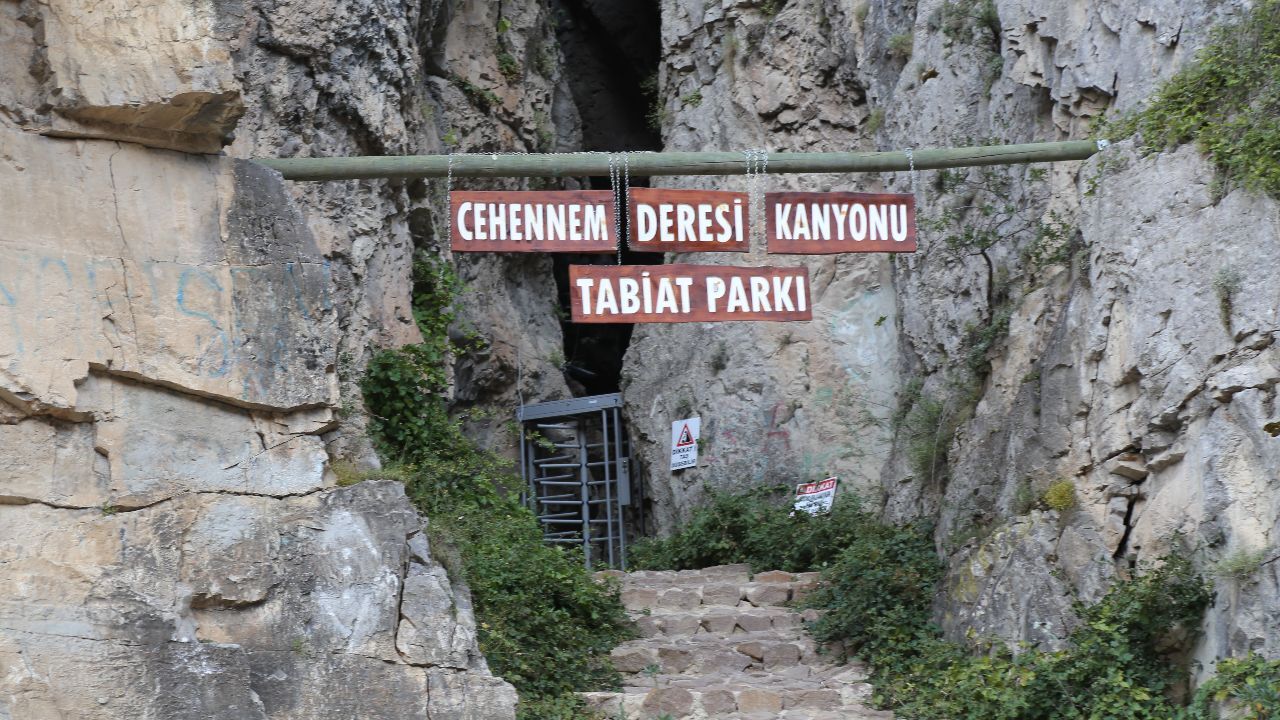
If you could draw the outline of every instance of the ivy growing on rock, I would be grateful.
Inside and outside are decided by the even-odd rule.
[[[475,444],[450,415],[446,397],[449,363],[458,349],[449,337],[455,318],[451,306],[461,284],[448,265],[423,254],[415,264],[413,312],[423,336],[423,343],[378,352],[369,362],[361,385],[373,438],[390,469],[380,474],[402,480],[408,496],[428,517],[433,550],[454,578],[466,582],[471,590],[478,623],[478,640],[493,672],[515,685],[521,696],[519,713],[521,720],[565,720],[589,717],[576,691],[612,689],[618,678],[608,662],[608,651],[627,636],[629,627],[614,585],[597,583],[585,569],[579,553],[545,545],[535,516],[499,488],[519,486],[508,462]]]
[[[1260,0],[1237,24],[1216,28],[1209,43],[1198,53],[1194,62],[1176,75],[1157,92],[1145,109],[1112,126],[1113,134],[1123,137],[1138,133],[1142,147],[1153,151],[1194,142],[1211,157],[1228,184],[1235,183],[1280,197],[1280,0]]]

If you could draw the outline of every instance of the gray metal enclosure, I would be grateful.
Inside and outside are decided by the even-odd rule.
[[[521,428],[521,471],[524,482],[523,501],[539,518],[546,542],[581,546],[588,569],[597,565],[626,569],[626,530],[624,514],[632,504],[628,442],[622,425],[620,393],[525,405],[516,412]]]

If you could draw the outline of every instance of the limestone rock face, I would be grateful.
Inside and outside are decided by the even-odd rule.
[[[516,698],[511,686],[490,674],[478,649],[469,595],[432,558],[420,519],[398,484],[374,482],[336,489],[333,460],[377,465],[363,431],[356,384],[372,348],[417,341],[410,282],[415,252],[450,261],[440,239],[441,184],[390,182],[290,184],[247,157],[439,152],[444,142],[526,149],[545,139],[571,146],[577,127],[542,4],[519,9],[500,39],[489,4],[380,0],[241,3],[0,2],[0,185],[6,199],[0,212],[0,664],[0,717],[9,718],[512,718]],[[537,334],[487,358],[479,352],[457,382],[459,396],[502,399],[517,365],[523,366],[526,398],[567,393],[561,375],[543,360],[560,341],[549,271],[541,291],[510,291],[498,277],[538,270],[485,257],[463,269],[487,288],[493,305],[468,318],[482,338],[533,326]],[[520,56],[525,82],[491,72],[501,51]],[[482,86],[504,99],[504,131],[494,132]]]
[[[751,323],[637,326],[623,368],[623,387],[635,454],[647,477],[659,531],[669,532],[704,495],[704,487],[725,489],[818,479],[834,473],[854,487],[875,488],[891,441],[888,419],[899,372],[899,353],[894,331],[896,313],[889,260],[880,256],[766,256],[758,242],[755,254],[725,260],[707,254],[678,259],[701,263],[808,266],[814,321],[794,324]],[[857,16],[850,3],[789,2],[776,17],[765,17],[753,3],[665,2],[661,94],[664,100],[666,150],[742,149],[769,145],[778,150],[835,150],[867,146],[865,84],[858,77]],[[702,440],[698,468],[669,473],[670,423],[696,414],[702,417]],[[817,188],[796,178],[769,177],[760,189],[858,189],[852,177],[820,177]],[[745,189],[744,179],[679,179],[654,182],[673,186]],[[813,23],[814,13],[824,13],[825,24]]]
[[[736,489],[840,474],[891,519],[936,518],[938,547],[951,565],[937,615],[948,632],[1058,645],[1075,622],[1070,603],[1098,599],[1115,578],[1170,552],[1190,552],[1208,576],[1223,559],[1262,558],[1255,571],[1221,579],[1195,655],[1209,671],[1217,658],[1253,650],[1277,656],[1280,445],[1276,435],[1278,292],[1280,204],[1241,189],[1222,193],[1206,160],[1192,147],[1144,156],[1123,142],[1084,163],[954,174],[769,177],[764,189],[916,190],[921,220],[920,252],[904,258],[768,259],[775,264],[808,263],[814,278],[814,322],[793,327],[746,324],[639,328],[624,369],[633,441],[658,504],[659,529],[670,532],[702,497],[702,485]],[[1136,107],[1195,54],[1214,25],[1240,15],[1246,3],[997,1],[997,18],[985,27],[943,0],[908,5],[848,0],[790,0],[766,14],[758,2],[663,1],[662,131],[668,149],[873,150],[1088,137],[1091,118]],[[706,461],[675,476],[667,471],[668,423],[687,414],[701,414]],[[948,247],[948,235],[991,225],[973,207],[994,199],[1016,206],[985,253]],[[919,397],[954,418],[956,433],[932,427],[938,460],[921,462],[920,430],[905,415]],[[1066,507],[1051,509],[1043,497],[1050,484],[1064,479],[1075,489]],[[1032,230],[1043,222],[1059,230],[1052,258]],[[706,187],[734,187],[734,180],[718,179]]]
[[[426,554],[421,521],[408,505],[398,483],[370,481],[353,487],[286,498],[199,491],[136,510],[71,509],[34,505],[0,505],[6,585],[13,589],[0,609],[0,656],[10,671],[3,680],[6,716],[15,718],[142,717],[149,713],[178,718],[316,718],[367,715],[402,718],[510,718],[515,695],[509,686],[488,674],[465,621],[459,628],[465,640],[442,644],[413,629],[443,623],[437,606],[468,615],[466,592],[452,590],[447,580],[424,587],[413,578],[441,570]],[[402,655],[397,649],[398,636],[416,636],[418,653]]]
[[[176,0],[115,0],[87,5],[73,0],[53,0],[49,2],[7,2],[8,11],[26,26],[11,27],[6,31],[22,39],[10,61],[14,63],[13,76],[31,95],[20,104],[28,125],[47,134],[62,137],[107,138],[197,153],[216,153],[226,143],[244,109],[241,88],[234,75],[229,42],[234,30],[211,6]],[[24,78],[19,62],[35,70]]]

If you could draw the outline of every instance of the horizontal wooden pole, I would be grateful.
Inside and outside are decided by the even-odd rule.
[[[610,172],[609,153],[499,154],[468,153],[451,155],[377,156],[318,158],[256,158],[257,162],[281,173],[285,179],[311,181],[388,178],[419,178],[446,177],[451,157],[453,177],[563,177],[608,176]],[[915,168],[921,170],[977,166],[1083,160],[1105,147],[1105,141],[1084,140],[1058,142],[913,150]],[[906,151],[870,152],[769,153],[766,170],[767,174],[819,173],[853,173],[909,170],[911,162]],[[747,175],[747,158],[743,152],[629,152],[624,154],[631,176],[700,175]]]

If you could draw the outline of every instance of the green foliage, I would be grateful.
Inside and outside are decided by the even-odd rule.
[[[905,59],[911,58],[914,42],[914,34],[911,32],[904,32],[892,35],[888,41],[887,50],[890,55]]]
[[[503,34],[509,31],[511,27],[511,23],[506,17],[500,17],[497,22],[496,27],[498,33]]]
[[[1051,266],[1067,264],[1082,248],[1078,234],[1057,211],[1051,211],[1046,219],[1034,227],[1032,240],[1023,251],[1023,259],[1033,270],[1041,271]]]
[[[960,422],[959,417],[951,409],[946,401],[931,397],[920,397],[912,406],[901,425],[900,432],[905,435],[907,459],[917,479],[926,480],[940,479],[945,476],[950,444]]]
[[[1243,280],[1241,273],[1233,268],[1222,268],[1215,275],[1213,281],[1213,288],[1219,304],[1220,318],[1224,328],[1230,333],[1232,327],[1232,316],[1234,299],[1241,289]]]
[[[437,541],[455,546],[462,560],[462,573],[473,594],[479,626],[479,643],[494,672],[513,684],[530,704],[522,708],[523,718],[572,717],[564,712],[581,707],[567,698],[576,691],[609,689],[617,685],[617,677],[607,660],[610,649],[626,638],[629,626],[617,597],[617,585],[597,583],[585,570],[580,552],[544,544],[538,521],[529,511],[510,499],[487,505],[462,503],[432,518]]]
[[[363,470],[348,462],[337,462],[332,465],[332,469],[336,477],[336,484],[340,487],[348,487],[369,480],[393,480],[404,482],[409,478],[409,469],[403,466],[391,465],[379,469]]]
[[[975,45],[981,44],[999,53],[1002,29],[998,11],[993,0],[950,0],[938,7],[930,17],[928,23],[929,29],[940,31],[953,42]]]
[[[654,132],[661,132],[662,128],[670,119],[670,111],[667,109],[659,87],[660,78],[658,73],[654,72],[643,79],[640,85],[641,93],[645,98],[649,108],[646,117],[647,124]]]
[[[1168,695],[1186,677],[1185,669],[1172,659],[1189,645],[1212,595],[1212,586],[1199,577],[1184,554],[1115,584],[1097,604],[1074,608],[1080,624],[1068,635],[1068,648],[1056,652],[1022,646],[1016,654],[1000,643],[980,642],[970,648],[946,641],[931,623],[933,598],[943,569],[928,525],[893,526],[881,522],[846,495],[829,518],[790,518],[766,489],[742,495],[717,495],[671,540],[644,543],[636,556],[645,568],[681,569],[733,562],[750,562],[754,569],[780,567],[795,570],[823,568],[823,583],[804,602],[822,613],[808,628],[816,641],[846,657],[856,655],[874,666],[875,700],[902,719],[923,720],[1210,720],[1209,704],[1229,699],[1251,709],[1258,720],[1275,720],[1275,678],[1280,665],[1255,658],[1220,665],[1220,679],[1196,697],[1205,710],[1176,708]]]
[[[453,74],[450,79],[463,93],[471,103],[477,106],[481,111],[488,112],[500,105],[500,100],[496,94],[490,90],[480,87],[469,80]]]
[[[470,585],[478,624],[478,641],[493,671],[513,684],[521,695],[521,720],[565,720],[590,717],[576,691],[610,689],[618,678],[608,663],[608,651],[626,637],[628,625],[614,585],[596,583],[586,571],[580,554],[543,544],[540,526],[533,514],[499,490],[519,484],[508,462],[477,446],[449,414],[445,394],[448,384],[447,367],[457,349],[450,341],[449,328],[455,321],[452,305],[460,284],[448,265],[424,255],[415,263],[413,313],[424,338],[422,344],[377,352],[370,361],[361,384],[374,442],[391,467],[380,474],[402,480],[409,498],[429,516],[433,551],[454,577]],[[340,482],[363,480],[362,474],[337,468]]]
[[[707,503],[695,509],[692,516],[675,535],[666,539],[644,539],[629,549],[629,559],[632,569],[697,569],[720,564],[747,563],[756,571],[778,569],[797,572],[820,569],[830,563],[841,548],[852,542],[861,527],[871,522],[855,495],[848,493],[838,496],[830,514],[813,516],[803,512],[791,514],[791,489],[787,485],[757,489],[741,495],[713,493]]]
[[[1076,608],[1082,624],[1069,635],[1069,649],[1053,653],[1024,647],[1016,656],[999,644],[978,644],[976,655],[955,644],[944,641],[929,623],[930,604],[940,567],[926,532],[909,528],[886,528],[847,550],[824,576],[827,582],[810,601],[827,612],[810,628],[818,641],[842,644],[846,652],[855,653],[875,666],[876,699],[899,717],[917,720],[1023,720],[1164,719],[1178,716],[1165,694],[1183,673],[1163,655],[1172,639],[1181,638],[1199,621],[1212,593],[1184,559],[1175,558],[1137,578],[1117,583],[1097,605]]]
[[[1258,571],[1269,553],[1269,548],[1263,548],[1259,550],[1253,551],[1244,549],[1238,550],[1226,556],[1214,565],[1213,571],[1216,576],[1240,581],[1248,578]]]
[[[700,90],[695,90],[681,97],[681,102],[686,106],[697,108],[701,104],[703,97]]]
[[[1051,483],[1046,489],[1043,495],[1044,504],[1049,508],[1060,512],[1064,512],[1075,507],[1077,503],[1076,489],[1074,483],[1066,478]]]
[[[1269,660],[1251,652],[1247,657],[1224,659],[1217,664],[1215,675],[1198,688],[1186,715],[1186,720],[1219,720],[1218,706],[1228,707],[1232,720],[1275,720],[1280,717],[1280,660]]]
[[[550,78],[554,76],[559,60],[559,54],[556,45],[552,42],[546,42],[539,49],[535,57],[535,66],[539,73],[545,78]]]
[[[868,134],[872,134],[876,132],[884,125],[886,114],[883,108],[878,107],[871,110],[866,121],[865,129]]]
[[[823,615],[809,627],[815,639],[822,643],[841,643],[844,655],[856,655],[877,663],[894,655],[898,648],[908,648],[930,633],[930,607],[942,568],[931,538],[932,528],[925,526],[895,527],[863,517],[850,541],[842,548],[831,567],[824,572],[824,581],[805,603],[823,610]]]
[[[514,82],[520,79],[521,73],[520,65],[516,58],[509,52],[504,50],[497,54],[498,69],[509,82]]]
[[[976,377],[984,377],[989,364],[989,355],[993,349],[1003,342],[1007,336],[1012,315],[1012,307],[1007,305],[997,309],[989,322],[966,325],[963,345],[966,349],[965,358],[965,367]]]
[[[1209,43],[1197,54],[1195,62],[1178,73],[1157,92],[1147,108],[1112,127],[1118,137],[1138,133],[1145,148],[1153,151],[1193,141],[1210,156],[1227,180],[1280,197],[1280,0],[1259,0],[1238,24],[1216,29]]]
[[[786,4],[786,0],[763,0],[760,6],[761,12],[765,15],[771,17],[777,14]]]

